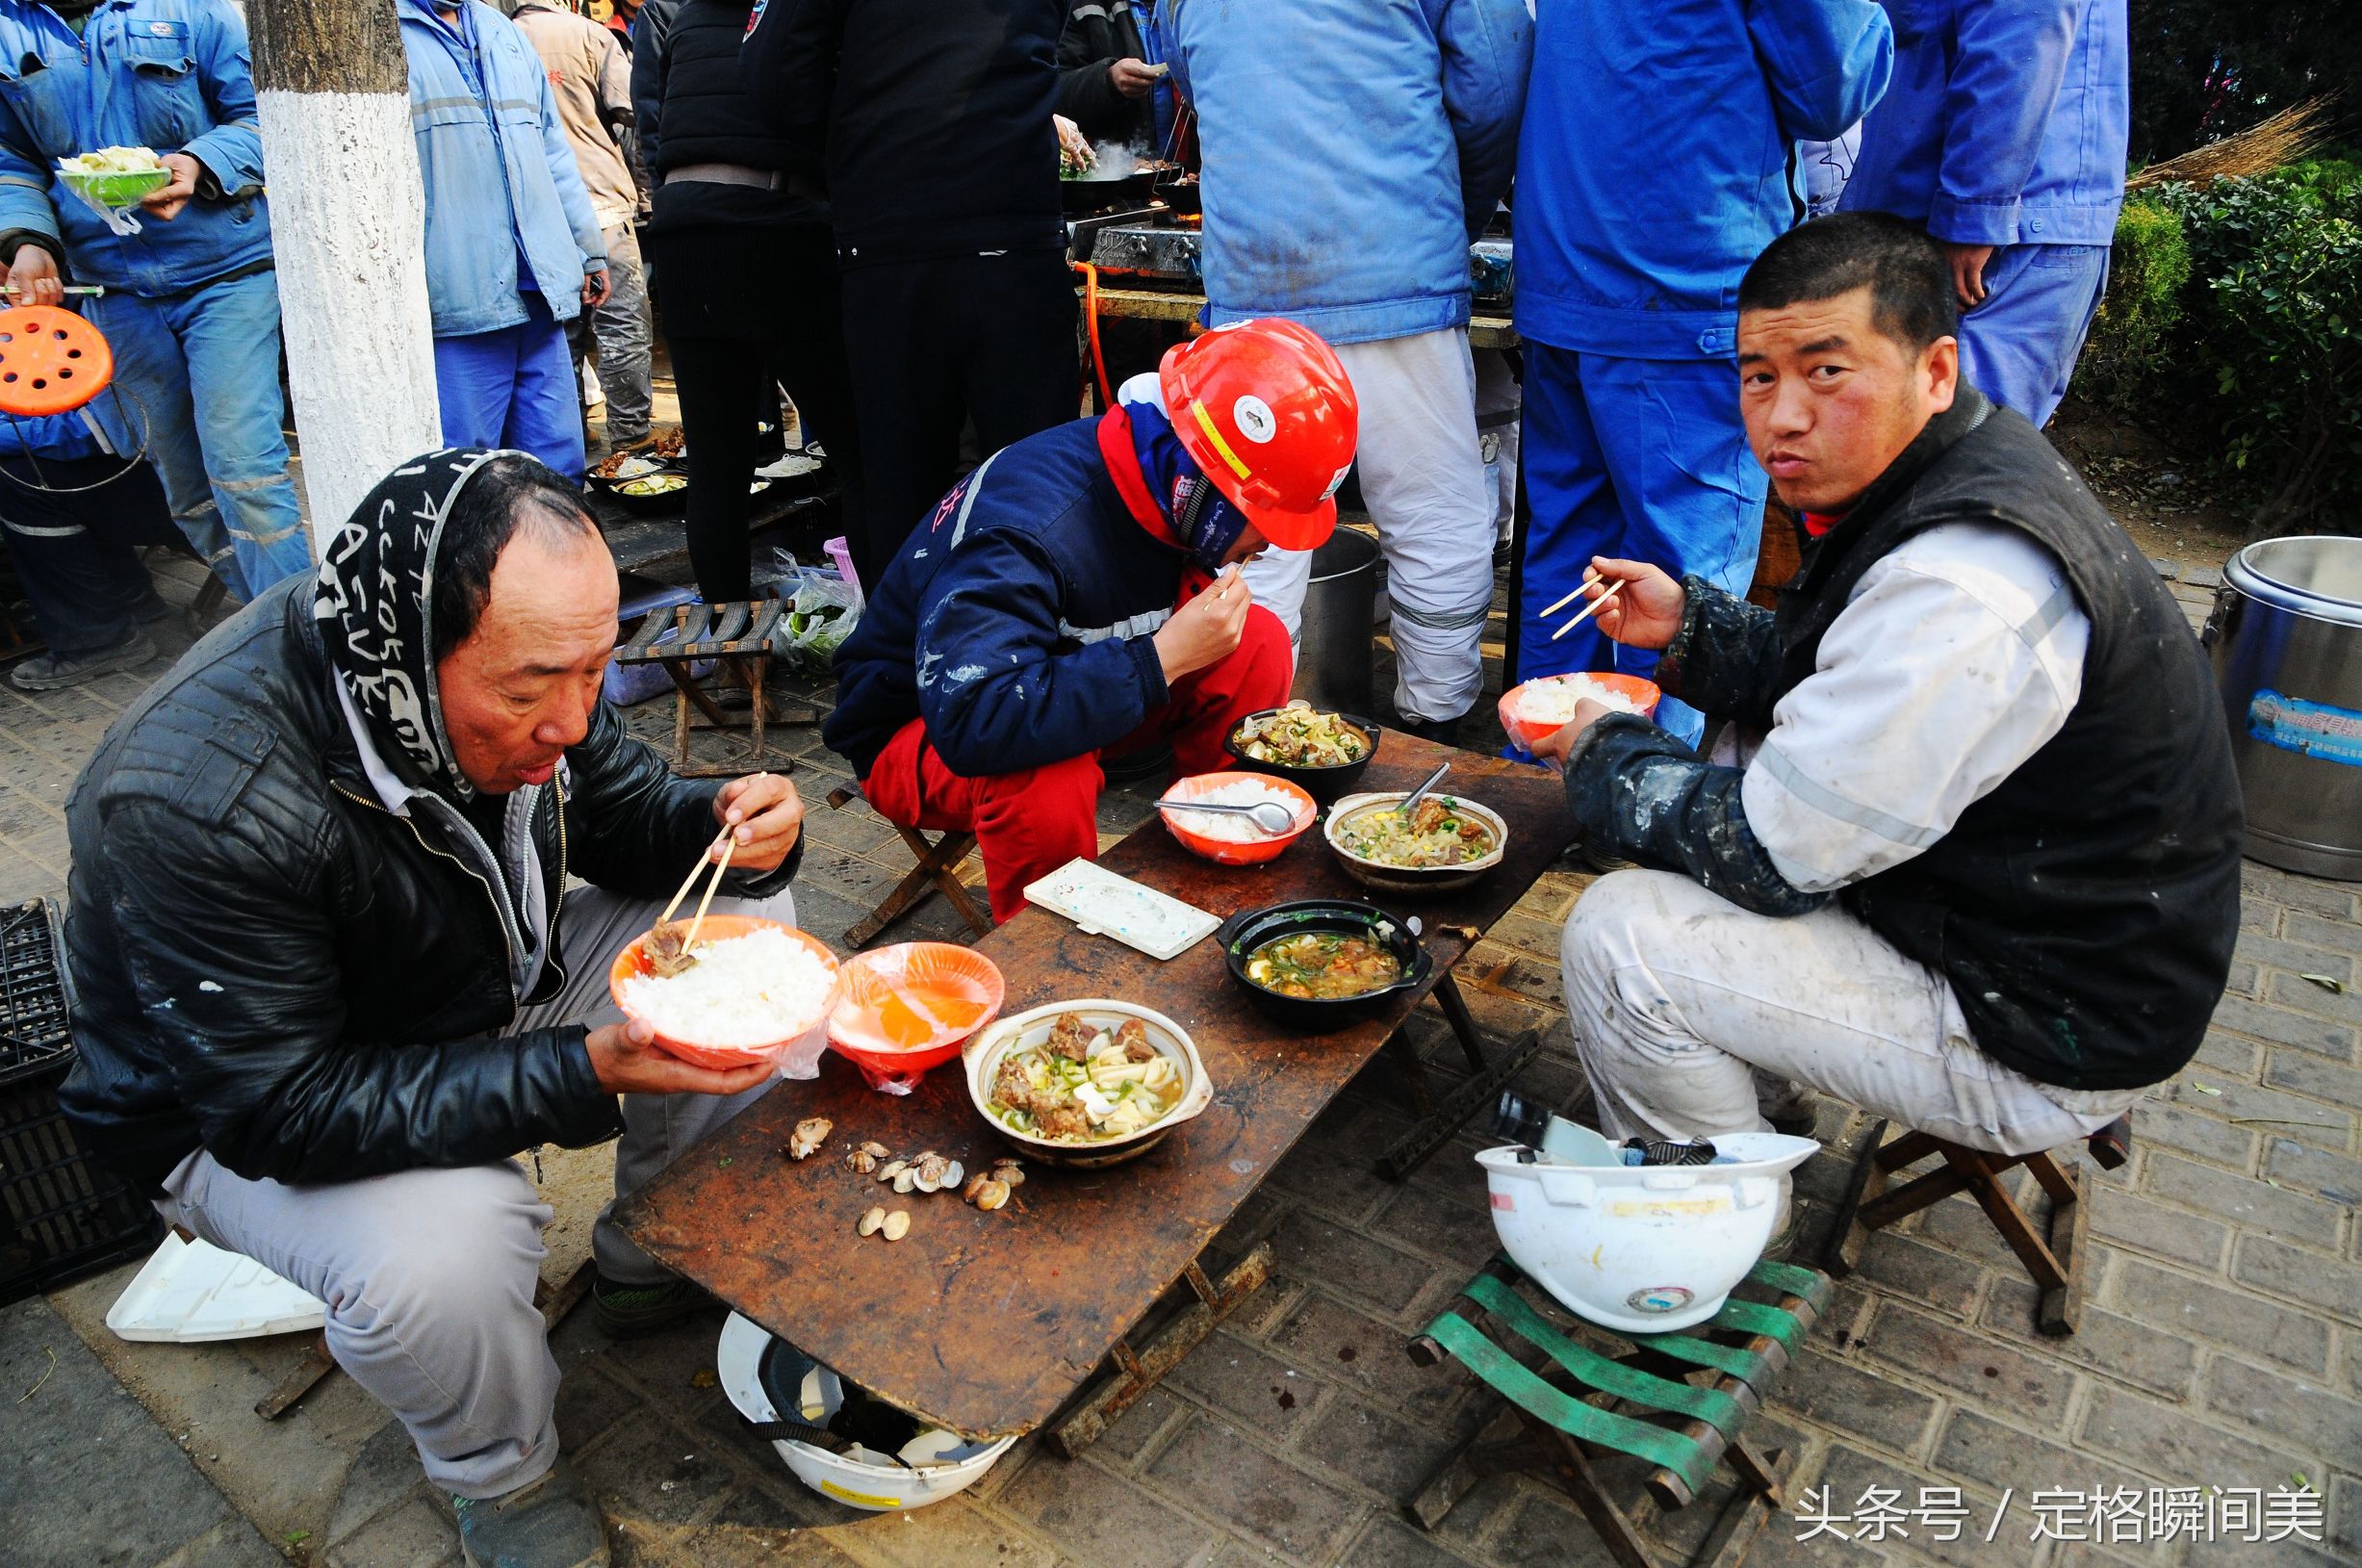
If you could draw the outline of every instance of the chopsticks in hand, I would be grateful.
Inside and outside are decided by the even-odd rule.
[[[726,873],[735,842],[735,830],[726,828],[716,840],[724,846],[723,858],[713,868],[706,893],[696,913],[688,938],[681,945],[683,953],[689,947],[722,877]],[[706,872],[707,862],[706,857],[701,857],[655,922],[655,929],[660,931],[671,922],[677,911],[700,877]]]
[[[1585,606],[1582,610],[1553,633],[1551,640],[1555,641],[1572,631],[1575,628],[1614,600],[1627,583],[1627,579],[1616,579],[1609,585],[1605,593]],[[1591,582],[1599,580],[1595,578],[1587,578],[1584,583],[1544,610],[1542,616],[1553,614],[1584,592]]]

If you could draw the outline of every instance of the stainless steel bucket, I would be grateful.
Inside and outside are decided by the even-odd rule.
[[[2362,537],[2306,536],[2262,541],[2240,550],[2229,562],[2201,639],[2210,652],[2245,797],[2247,828],[2246,853],[2252,859],[2301,873],[2362,882]]]
[[[1370,709],[1375,651],[1374,618],[1379,549],[1374,537],[1342,527],[1316,551],[1301,614],[1297,666],[1292,694],[1320,707],[1368,714]]]

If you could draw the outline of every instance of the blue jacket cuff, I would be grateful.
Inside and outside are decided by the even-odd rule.
[[[2019,202],[2015,197],[2005,201],[1963,201],[1938,194],[1933,201],[1928,221],[1929,234],[1939,241],[1963,244],[2011,245],[2019,240]]]

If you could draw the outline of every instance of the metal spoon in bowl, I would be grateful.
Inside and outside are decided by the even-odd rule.
[[[1421,801],[1448,773],[1451,764],[1448,760],[1436,768],[1425,781],[1399,802],[1395,809],[1398,812],[1407,817]]]
[[[1250,805],[1229,805],[1168,798],[1154,803],[1161,809],[1187,811],[1199,811],[1246,815],[1257,829],[1271,836],[1291,832],[1296,824],[1296,811],[1289,807],[1272,802],[1263,802]]]

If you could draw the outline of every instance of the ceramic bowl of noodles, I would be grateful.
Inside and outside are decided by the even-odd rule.
[[[1509,828],[1499,812],[1440,786],[1424,798],[1407,816],[1397,810],[1408,791],[1353,794],[1334,803],[1323,835],[1348,875],[1377,891],[1428,894],[1474,885],[1502,861]]]
[[[1112,999],[1083,999],[1044,1005],[1003,1018],[972,1039],[962,1052],[969,1094],[980,1116],[1031,1159],[1071,1168],[1093,1169],[1119,1164],[1148,1152],[1176,1127],[1201,1114],[1214,1097],[1211,1083],[1191,1037],[1175,1021],[1152,1010]]]

